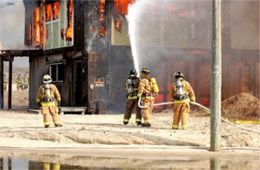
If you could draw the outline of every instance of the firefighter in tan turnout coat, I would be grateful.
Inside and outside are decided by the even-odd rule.
[[[153,108],[154,100],[156,94],[158,94],[159,90],[158,86],[157,86],[155,78],[149,78],[150,70],[146,68],[143,68],[141,72],[141,80],[138,87],[138,97],[141,97],[142,103],[143,106],[147,106],[149,108],[142,108],[144,116],[143,114],[144,123],[141,125],[144,127],[151,127],[151,116]]]
[[[60,104],[61,100],[61,97],[59,92],[57,88],[54,84],[51,84],[52,80],[50,76],[48,75],[44,75],[43,79],[43,83],[38,90],[38,92],[36,102],[41,105],[41,111],[43,115],[43,119],[45,128],[48,128],[50,124],[50,120],[49,118],[51,114],[51,116],[55,126],[57,127],[61,127],[62,125],[60,122],[59,116],[58,113],[58,107],[56,107]]]
[[[126,110],[124,116],[123,122],[126,126],[129,122],[129,120],[131,117],[132,112],[135,107],[136,109],[136,120],[135,120],[137,125],[141,125],[142,121],[141,109],[138,106],[138,95],[137,97],[138,91],[138,87],[140,80],[140,79],[137,75],[137,73],[135,69],[131,69],[129,72],[129,75],[127,80],[125,84],[125,88],[126,88],[128,94],[127,95],[128,100],[126,106]]]
[[[191,86],[188,82],[184,80],[184,76],[181,72],[177,72],[174,74],[175,80],[172,84],[171,88],[170,95],[173,100],[174,103],[173,108],[174,115],[173,118],[173,123],[172,128],[174,129],[178,129],[179,127],[179,123],[181,120],[182,128],[185,129],[186,129],[188,125],[188,115],[190,111],[190,104],[189,106],[190,101],[195,102],[195,95],[193,90]]]

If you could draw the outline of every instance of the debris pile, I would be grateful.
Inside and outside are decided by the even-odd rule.
[[[260,100],[254,96],[251,95],[247,93],[240,93],[240,94],[233,96],[227,99],[222,102],[222,117],[227,118],[234,120],[260,120]]]

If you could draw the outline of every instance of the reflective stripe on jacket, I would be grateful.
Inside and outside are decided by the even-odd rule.
[[[44,85],[41,85],[39,89],[38,90],[36,101],[36,102],[41,104],[43,106],[55,106],[56,104],[56,102],[57,101],[58,102],[62,101],[61,100],[61,97],[59,92],[57,88],[54,84],[50,84],[50,97],[51,97],[55,98],[56,101],[51,101],[52,102],[46,102],[43,100],[45,96],[44,93]]]

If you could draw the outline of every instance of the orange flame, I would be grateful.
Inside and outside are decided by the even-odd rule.
[[[101,26],[99,32],[100,36],[103,37],[105,36],[105,26]]]
[[[105,23],[105,0],[100,0],[99,11],[100,9],[99,13],[100,11],[100,18],[101,26],[99,32],[100,36],[103,37],[105,36],[105,25],[104,27]]]
[[[34,43],[37,45],[41,44],[40,43],[40,36],[39,38],[40,31],[40,9],[41,8],[37,7],[34,12]]]
[[[33,25],[29,24],[28,33],[28,40],[31,41],[32,39],[32,26]]]
[[[45,24],[41,23],[40,30],[40,43],[43,47],[44,45],[44,25]]]
[[[105,12],[105,0],[100,0],[100,4],[99,9],[100,7],[100,12],[103,13]]]
[[[115,22],[115,29],[120,32],[121,30],[121,22],[119,17],[118,16]]]
[[[66,31],[66,40],[71,41],[72,39],[72,16],[73,12],[72,14],[73,10],[73,0],[69,0],[68,6],[69,4],[68,9],[69,9],[69,13],[68,17],[69,15],[68,20],[68,27]]]
[[[128,5],[134,2],[136,0],[114,0],[114,6],[115,10],[117,13],[126,14],[128,13]]]
[[[45,14],[45,8],[42,8],[42,15],[40,29],[40,43],[43,47],[45,43],[44,40],[44,29],[45,25],[44,27],[45,16],[44,18]]]
[[[53,20],[54,20],[58,19],[59,15],[59,11],[60,3],[58,2],[54,2],[53,5]]]
[[[51,21],[52,9],[51,4],[47,4],[46,7],[46,21]]]

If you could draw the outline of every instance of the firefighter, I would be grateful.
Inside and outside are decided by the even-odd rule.
[[[27,89],[29,85],[29,80],[28,79],[27,72],[26,72],[23,77],[23,89]]]
[[[126,88],[128,94],[127,95],[128,100],[126,106],[126,110],[124,116],[123,122],[126,126],[129,122],[130,117],[131,119],[132,110],[133,112],[134,106],[136,109],[136,123],[137,125],[141,125],[142,121],[141,109],[138,106],[138,95],[137,97],[138,91],[138,87],[140,80],[141,79],[137,76],[137,72],[135,69],[131,69],[129,72],[129,75],[127,80],[125,84],[125,88]]]
[[[22,74],[18,74],[16,81],[16,83],[17,91],[21,91],[22,90],[23,82],[21,75]]]
[[[154,100],[156,94],[158,94],[159,90],[158,86],[157,86],[155,78],[149,78],[150,70],[146,68],[143,68],[141,72],[141,80],[138,87],[138,97],[141,97],[141,102],[143,106],[147,106],[149,108],[144,108],[143,111],[144,115],[143,116],[144,122],[142,125],[142,127],[151,127],[151,116],[153,108]]]
[[[8,75],[4,74],[4,90],[7,90],[8,80],[7,76]]]
[[[51,164],[49,163],[44,163],[43,166],[43,170],[51,170]],[[52,170],[60,170],[60,163],[55,163],[54,165],[53,163]]]
[[[170,95],[172,99],[174,104],[173,107],[173,114],[174,112],[173,118],[173,122],[172,129],[178,129],[179,127],[179,123],[181,120],[182,128],[182,129],[186,129],[188,125],[188,115],[190,111],[190,104],[189,106],[190,101],[195,102],[195,95],[193,90],[191,86],[188,82],[184,80],[184,76],[181,72],[177,72],[173,75],[175,79],[171,86]]]
[[[58,107],[56,107],[60,104],[61,100],[60,94],[57,88],[54,84],[51,84],[52,80],[52,78],[48,75],[47,74],[43,76],[43,85],[40,86],[38,90],[36,102],[40,105],[41,105],[41,111],[43,115],[43,119],[45,128],[48,128],[50,124],[49,115],[51,115],[53,121],[55,126],[57,127],[61,127],[62,125],[59,118],[58,111]]]

